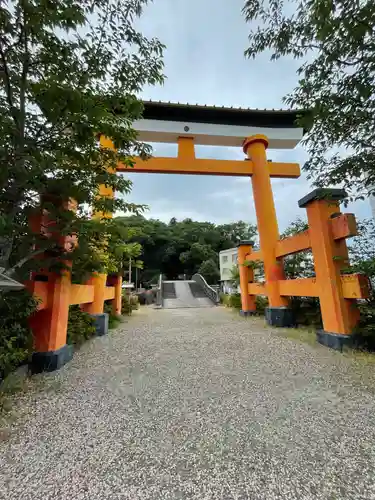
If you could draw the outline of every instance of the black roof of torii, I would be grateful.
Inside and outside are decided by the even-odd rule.
[[[142,114],[143,119],[203,123],[234,125],[266,127],[279,128],[301,128],[297,123],[297,118],[305,112],[299,110],[267,109],[257,109],[225,107],[186,104],[157,101],[142,101],[144,106],[144,110]]]

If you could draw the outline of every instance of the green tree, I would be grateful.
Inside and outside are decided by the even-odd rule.
[[[254,26],[249,34],[249,46],[245,53],[250,59],[265,51],[270,54],[271,61],[287,56],[300,60],[298,87],[285,98],[285,103],[295,108],[305,110],[298,120],[308,131],[305,141],[310,157],[304,168],[319,187],[342,183],[352,197],[366,197],[369,187],[375,191],[375,101],[373,97],[375,92],[375,3],[371,0],[354,1],[350,0],[272,0],[261,2],[257,0],[246,0],[244,10],[246,20]]]
[[[79,236],[80,244],[75,253],[90,250],[90,245],[84,242],[85,237],[92,242],[97,229],[95,223],[88,223],[87,207],[91,206],[97,211],[137,211],[143,208],[128,203],[119,195],[114,200],[98,198],[98,184],[104,184],[115,189],[118,194],[128,194],[132,183],[111,171],[119,161],[131,168],[134,154],[145,156],[151,151],[149,147],[136,141],[136,135],[131,122],[141,117],[142,105],[136,96],[144,85],[162,82],[162,46],[158,40],[146,38],[133,27],[147,0],[62,0],[54,2],[27,0],[12,0],[0,5],[0,266],[11,272],[23,268],[35,253],[48,251],[53,261],[58,261],[65,256],[65,250],[52,239],[29,227],[28,219],[40,202],[56,221],[55,230],[67,235]],[[98,132],[113,139],[118,151],[98,147]],[[74,198],[79,204],[76,212],[64,208],[64,201]],[[108,235],[113,227],[111,222],[103,219],[101,233]]]
[[[314,276],[315,272],[313,258],[311,250],[306,250],[290,255],[288,255],[283,258],[285,274],[287,279],[294,279]],[[290,224],[281,235],[281,239],[293,236],[301,232],[308,230],[308,225],[306,221],[298,218],[296,220],[290,223]]]
[[[220,273],[216,261],[212,260],[205,260],[200,266],[198,270],[198,273],[202,275],[204,277],[208,284],[212,285],[216,285],[220,278]]]
[[[256,238],[257,232],[257,226],[240,220],[236,222],[220,225],[218,227],[219,231],[221,232],[224,239],[228,241],[232,245],[237,245],[239,241],[244,240],[252,240]]]
[[[236,265],[231,268],[231,274],[230,278],[233,284],[234,285],[238,287],[240,284],[240,276],[239,267],[240,266]]]
[[[213,249],[210,245],[198,243],[193,243],[190,247],[190,249],[180,254],[180,260],[184,265],[184,270],[186,274],[193,274],[199,267],[203,262],[208,261],[217,261],[218,257],[217,253]]]
[[[256,233],[256,228],[251,225],[251,234],[248,230],[249,225],[243,222],[229,224],[221,226],[208,222],[199,222],[188,219],[177,221],[174,217],[167,225],[160,220],[148,219],[141,216],[122,217],[123,224],[138,229],[138,234],[130,241],[136,241],[142,245],[142,258],[144,265],[140,278],[142,282],[148,282],[156,277],[161,273],[170,279],[177,279],[179,275],[186,274],[190,276],[199,271],[201,264],[208,260],[218,261],[218,255],[220,251],[234,246],[237,240],[235,235],[241,234],[241,240]]]
[[[375,223],[374,219],[365,219],[357,222],[358,236],[351,239],[348,243],[349,254],[352,272],[356,272],[363,273],[370,278],[370,279],[374,285],[375,279]]]

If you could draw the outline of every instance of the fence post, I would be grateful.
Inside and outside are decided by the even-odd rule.
[[[240,280],[241,300],[241,305],[240,316],[248,316],[254,314],[256,311],[256,304],[254,295],[249,295],[248,284],[254,281],[254,273],[253,269],[246,266],[244,264],[246,260],[246,256],[251,253],[252,247],[254,243],[250,241],[241,241],[238,245],[238,264]]]
[[[314,264],[324,330],[318,331],[318,341],[327,346],[340,350],[344,344],[350,343],[350,335],[359,318],[359,312],[356,304],[356,300],[344,298],[341,277],[341,270],[349,265],[348,253],[345,240],[335,241],[332,232],[329,222],[332,217],[340,213],[339,202],[347,196],[343,189],[316,189],[297,202],[301,208],[306,208],[308,220]]]

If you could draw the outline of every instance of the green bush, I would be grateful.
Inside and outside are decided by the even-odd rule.
[[[375,351],[375,302],[364,302],[359,304],[360,314],[360,320],[358,324],[355,328],[353,334],[353,343],[355,347],[371,351]]]
[[[266,307],[268,307],[268,301],[267,297],[258,295],[260,296],[256,296],[255,303],[256,301],[256,312],[261,315],[264,315]]]
[[[36,310],[37,304],[37,300],[30,295],[25,289],[21,291],[12,291],[5,293],[0,293],[0,379],[4,378],[24,362],[28,359],[29,355],[32,351],[33,341],[32,333],[28,323],[29,316]]]
[[[133,310],[133,306],[132,302],[131,297],[129,294],[123,294],[122,301],[122,312],[121,310],[122,315],[126,315],[130,316],[131,315]]]
[[[131,295],[130,297],[130,301],[132,306],[132,310],[138,310],[140,305],[138,296],[136,295]]]
[[[94,336],[96,330],[94,324],[94,319],[87,313],[81,310],[78,305],[74,305],[69,307],[69,313],[67,333],[67,343],[77,345],[77,346],[82,345],[85,341]]]
[[[109,329],[113,329],[117,327],[121,322],[121,316],[113,313],[112,306],[112,301],[108,301],[104,303],[104,312],[108,314],[108,325]]]
[[[226,306],[226,307],[230,307],[229,302],[230,295],[221,292],[219,295],[220,303]]]
[[[228,298],[229,306],[230,307],[237,309],[241,309],[241,295],[237,293],[235,294],[229,295],[229,300]]]
[[[294,317],[297,325],[312,326],[315,328],[322,328],[322,319],[319,300],[318,298],[306,297],[290,297],[290,306],[293,311]]]
[[[231,295],[223,293],[219,293],[220,303],[228,307],[237,309],[241,309],[241,294],[233,294]],[[268,298],[261,296],[256,296],[256,312],[263,315],[265,313],[265,309],[268,305]]]

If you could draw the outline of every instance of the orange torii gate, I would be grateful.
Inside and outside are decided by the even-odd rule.
[[[255,295],[267,295],[269,303],[266,313],[267,323],[277,326],[294,326],[294,321],[289,304],[289,296],[312,296],[320,298],[324,327],[318,336],[319,341],[332,347],[339,348],[347,341],[358,319],[357,299],[368,297],[367,281],[360,275],[340,275],[348,256],[345,239],[356,234],[354,215],[340,213],[339,202],[346,194],[341,190],[316,190],[300,200],[299,205],[307,210],[309,230],[292,237],[280,240],[271,182],[271,178],[298,178],[301,172],[298,164],[267,161],[266,148],[291,149],[303,138],[303,130],[296,125],[297,112],[292,111],[258,110],[222,108],[165,103],[145,102],[143,118],[133,124],[140,141],[178,143],[178,153],[176,158],[152,158],[146,161],[137,158],[132,172],[232,176],[251,177],[260,244],[260,250],[254,253],[251,242],[242,242],[239,246],[239,264],[242,308],[241,315],[246,316],[255,313]],[[69,304],[82,304],[83,309],[96,316],[99,333],[106,333],[107,320],[103,310],[105,300],[111,300],[114,311],[121,312],[121,276],[94,275],[85,285],[72,285],[68,275],[49,277],[48,283],[32,280],[27,286],[42,299],[39,311],[32,322],[35,338],[34,371],[55,370],[71,358],[71,350],[66,344],[66,331]],[[312,248],[317,278],[286,280],[283,267],[283,256]],[[247,157],[242,161],[195,158],[195,145],[218,145],[242,148]],[[255,283],[252,269],[244,264],[258,260],[264,261],[265,283]],[[101,136],[101,147],[114,148],[112,140]],[[105,186],[100,186],[101,196],[113,196],[113,192]],[[130,170],[120,163],[117,168],[118,173]]]

